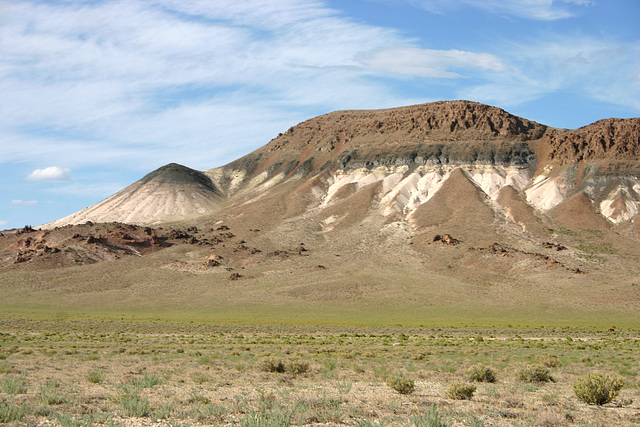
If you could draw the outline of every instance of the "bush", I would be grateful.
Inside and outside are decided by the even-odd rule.
[[[549,368],[554,368],[562,366],[562,363],[556,356],[552,355],[544,355],[539,357],[539,360],[541,364]]]
[[[591,405],[603,405],[610,402],[617,397],[619,390],[624,386],[624,382],[622,378],[615,378],[612,376],[601,373],[591,373],[580,377],[573,383],[572,387],[576,396],[582,401]]]
[[[309,370],[309,363],[301,360],[291,360],[286,363],[281,360],[272,358],[266,358],[260,362],[259,367],[260,371],[275,373],[283,373],[285,372],[295,376],[305,373]]]
[[[263,359],[259,366],[260,370],[267,372],[274,372],[281,373],[285,372],[285,365],[283,361],[274,359],[273,358]]]
[[[467,370],[467,373],[471,381],[480,382],[488,382],[492,383],[496,381],[496,377],[495,373],[492,369],[487,367],[483,365],[474,365]]]
[[[95,369],[87,372],[86,377],[87,381],[93,384],[99,384],[103,382],[104,380],[104,375],[102,371],[100,370]]]
[[[470,400],[473,396],[476,390],[476,386],[471,384],[459,383],[453,383],[446,392],[446,396],[452,399],[459,400]]]
[[[518,374],[518,378],[520,381],[532,383],[542,383],[552,381],[554,381],[550,374],[549,369],[543,366],[529,366],[521,370]]]
[[[286,364],[285,369],[286,372],[292,375],[298,375],[306,373],[309,369],[309,363],[304,361],[298,360],[292,360]]]
[[[401,394],[412,394],[415,388],[415,384],[413,380],[407,378],[402,375],[395,375],[387,378],[386,384]]]

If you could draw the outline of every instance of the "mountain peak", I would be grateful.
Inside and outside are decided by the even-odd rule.
[[[212,190],[216,191],[211,179],[205,174],[201,172],[176,163],[170,163],[157,169],[148,174],[139,181],[143,184],[152,183],[161,184],[186,185],[199,185]]]

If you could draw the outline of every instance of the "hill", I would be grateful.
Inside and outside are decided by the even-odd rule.
[[[96,312],[157,316],[200,317],[211,320],[364,323],[480,322],[578,324],[602,323],[637,324],[640,312],[640,219],[640,119],[605,119],[576,130],[556,129],[511,115],[502,109],[466,101],[449,101],[384,110],[334,112],[297,124],[257,150],[225,166],[200,172],[175,164],[166,165],[104,201],[75,214],[33,230],[6,232],[0,240],[2,270],[0,286],[7,296],[2,304],[9,311],[44,305],[50,309],[76,313]]]

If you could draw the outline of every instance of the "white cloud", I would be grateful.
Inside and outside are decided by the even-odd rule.
[[[0,227],[5,227],[9,224],[8,221],[4,220],[0,220]]]
[[[575,16],[575,13],[569,4],[583,7],[595,4],[590,0],[404,0],[416,6],[435,13],[443,13],[447,11],[467,7],[472,7],[488,13],[502,15],[509,15],[521,18],[536,20],[549,21],[569,18]]]
[[[221,151],[227,152],[229,161],[266,143],[272,137],[301,120],[333,109],[393,106],[412,101],[393,94],[383,83],[369,79],[370,72],[354,59],[361,52],[390,45],[402,45],[407,41],[393,30],[352,22],[317,1],[283,0],[265,3],[261,1],[161,1],[155,3],[124,1],[89,3],[12,3],[5,7],[3,27],[3,64],[0,90],[7,113],[0,116],[0,139],[11,142],[0,162],[44,160],[71,166],[120,163],[138,166],[141,158],[164,158],[164,162],[197,159],[197,166],[219,166]]]
[[[34,200],[32,201],[25,201],[17,199],[12,199],[14,200],[11,200],[10,204],[14,205],[25,206],[32,206],[37,204],[38,202]]]
[[[360,55],[356,59],[375,70],[381,70],[386,72],[424,77],[445,78],[458,78],[464,76],[452,70],[468,68],[476,68],[495,71],[504,71],[508,69],[497,56],[485,53],[478,53],[456,50],[441,50],[423,49],[408,47],[398,47],[394,48],[386,48]]]
[[[56,182],[67,181],[70,179],[69,176],[70,170],[66,168],[56,167],[58,166],[54,166],[41,169],[37,169],[30,173],[25,179],[29,181],[41,181]]]
[[[584,96],[629,108],[636,111],[640,110],[640,84],[634,80],[640,54],[640,45],[622,45],[612,41],[594,39],[589,37],[566,37],[532,41],[526,44],[520,43],[507,44],[502,50],[503,59],[510,69],[509,73],[503,73],[494,81],[487,81],[481,84],[461,89],[457,92],[460,97],[506,106],[517,105],[559,91],[575,91]]]

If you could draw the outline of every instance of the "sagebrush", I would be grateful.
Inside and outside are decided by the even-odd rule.
[[[476,386],[471,384],[459,383],[452,383],[446,393],[446,396],[452,399],[457,400],[470,400],[473,396],[476,390]]]
[[[624,387],[624,382],[622,378],[596,372],[578,378],[572,385],[573,390],[576,396],[582,401],[591,405],[603,405],[610,402],[617,397],[619,392]]]
[[[414,381],[401,375],[393,375],[388,377],[386,382],[388,386],[392,388],[401,394],[411,394],[415,389],[415,385]]]
[[[496,375],[493,369],[490,368],[483,365],[475,365],[470,367],[467,371],[468,376],[471,381],[480,382],[487,382],[492,383],[496,381]]]
[[[521,370],[518,374],[518,379],[523,382],[534,383],[543,383],[547,382],[554,381],[549,369],[544,366],[536,365],[528,366]]]

